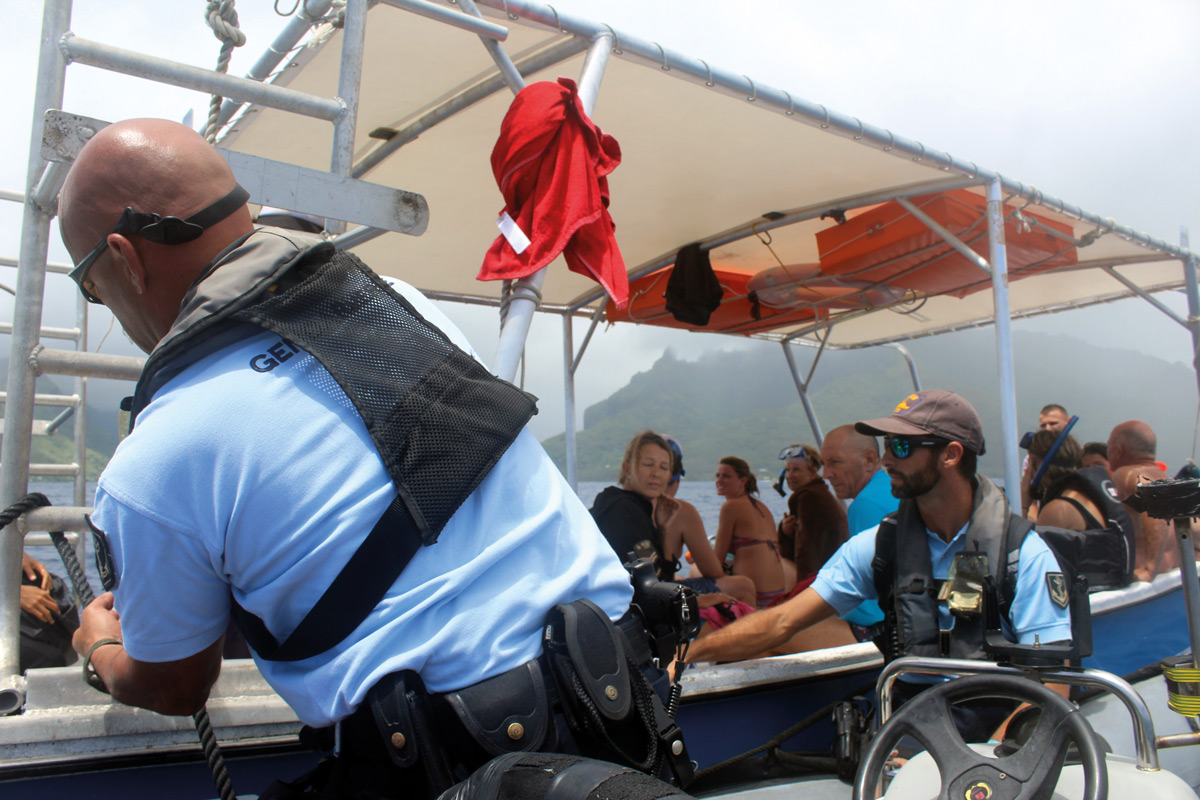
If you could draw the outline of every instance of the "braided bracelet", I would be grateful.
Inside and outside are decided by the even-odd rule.
[[[84,658],[82,668],[85,682],[94,688],[101,692],[108,693],[108,690],[103,681],[92,665],[91,660],[94,653],[99,647],[106,645],[123,645],[122,639],[114,638],[103,638],[96,641],[89,649]]]

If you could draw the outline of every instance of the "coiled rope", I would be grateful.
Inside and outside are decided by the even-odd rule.
[[[216,72],[227,73],[233,49],[245,45],[246,37],[238,26],[238,19],[234,0],[208,0],[205,15],[206,21],[216,37],[222,42]],[[215,94],[211,97],[209,114],[203,135],[209,143],[215,143],[219,126],[220,109],[224,98]]]
[[[205,756],[221,800],[237,800],[215,733],[205,707],[192,716]],[[67,572],[82,608],[94,601],[94,594],[74,550],[61,530],[49,534]],[[24,514],[35,509],[52,505],[43,493],[33,492],[12,504],[0,514],[0,530]],[[104,585],[105,590],[111,589],[111,585]]]

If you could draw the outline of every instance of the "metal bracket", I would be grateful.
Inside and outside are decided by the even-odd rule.
[[[252,201],[256,203],[415,236],[425,232],[429,216],[428,204],[422,195],[295,165],[217,148],[230,166],[241,185],[249,191]],[[49,162],[72,163],[83,145],[109,122],[51,109],[44,118],[41,156]]]

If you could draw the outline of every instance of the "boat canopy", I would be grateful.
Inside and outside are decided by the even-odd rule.
[[[1185,287],[1187,251],[1100,217],[980,166],[812,103],[796,95],[595,23],[558,14],[551,7],[515,0],[480,0],[485,19],[508,30],[502,47],[528,82],[580,76],[592,41],[605,36],[612,47],[591,116],[620,143],[622,163],[609,177],[612,217],[631,283],[631,305],[622,311],[609,304],[607,319],[856,348],[986,324],[995,318],[987,267],[956,254],[914,214],[927,213],[988,259],[985,185],[999,178],[1007,223],[1010,316],[1021,317]],[[488,48],[462,46],[473,33],[381,3],[369,14],[359,95],[353,176],[424,195],[432,212],[422,236],[388,233],[358,245],[356,251],[378,271],[403,278],[437,299],[499,304],[500,285],[475,279],[484,254],[498,233],[495,221],[504,204],[488,162],[513,96]],[[315,169],[327,169],[332,130],[326,122],[258,106],[246,106],[222,136],[221,146]],[[725,290],[722,309],[703,327],[678,323],[662,306],[668,269],[682,246],[701,242]],[[334,96],[338,82],[340,33],[328,30],[324,40],[296,51],[273,81],[317,96]],[[559,257],[548,271],[540,291],[544,310],[591,314],[605,303],[601,287],[567,269]],[[838,260],[849,250],[866,249],[914,221],[925,233],[887,242],[893,251]],[[1021,238],[1039,237],[1051,243],[1041,250],[1017,246]],[[882,214],[883,222],[850,230],[859,217]],[[972,208],[973,220],[938,213]],[[434,6],[462,18],[455,6]]]

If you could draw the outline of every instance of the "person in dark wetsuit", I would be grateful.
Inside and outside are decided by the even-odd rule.
[[[618,486],[607,487],[596,497],[590,511],[600,530],[620,559],[628,562],[631,552],[636,560],[652,560],[660,580],[672,580],[679,565],[665,556],[662,532],[678,511],[679,503],[663,494],[672,475],[673,458],[667,442],[660,436],[650,431],[643,431],[635,436],[626,448],[618,478]]]

